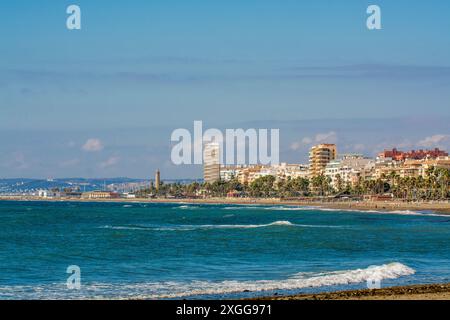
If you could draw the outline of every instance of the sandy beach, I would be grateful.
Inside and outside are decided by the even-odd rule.
[[[298,206],[310,206],[328,209],[355,210],[358,211],[378,211],[382,212],[405,211],[427,211],[450,215],[450,201],[411,202],[399,201],[334,201],[284,200],[276,198],[272,199],[252,198],[216,198],[194,199],[187,198],[185,199],[161,198],[136,198],[130,199],[120,198],[116,199],[110,198],[104,199],[56,198],[49,198],[29,197],[19,196],[15,197],[7,196],[0,196],[0,200],[19,201],[62,201],[85,202],[119,202],[142,203],[172,203],[195,204],[213,204],[258,205],[275,205]]]
[[[446,284],[417,285],[386,288],[369,290],[370,289],[333,292],[316,294],[305,294],[285,296],[280,296],[264,297],[255,300],[450,300],[450,283]]]

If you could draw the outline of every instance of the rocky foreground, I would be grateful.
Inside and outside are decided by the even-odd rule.
[[[446,284],[420,285],[394,287],[379,289],[356,290],[335,292],[316,294],[305,294],[285,296],[277,296],[258,298],[261,300],[450,300],[450,283]]]

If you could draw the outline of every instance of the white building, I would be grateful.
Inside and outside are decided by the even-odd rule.
[[[221,166],[220,169],[220,180],[223,181],[230,181],[238,178],[244,168],[249,167],[246,165],[238,165],[234,166]]]
[[[238,179],[242,183],[249,183],[258,178],[271,175],[275,177],[279,180],[284,180],[289,178],[293,179],[298,178],[309,178],[309,166],[301,164],[294,164],[280,163],[282,164],[269,166],[257,165],[222,166],[220,169],[220,177],[222,181],[229,181],[234,178]]]
[[[48,190],[38,190],[38,197],[45,198],[46,198],[50,195],[49,194]]]
[[[204,181],[210,183],[220,180],[220,148],[219,143],[212,142],[205,144],[204,149],[203,159],[204,173]]]
[[[42,190],[38,190],[38,194],[37,192],[38,197],[43,198],[60,198],[61,196],[61,192],[57,191],[47,190],[40,189]]]
[[[136,194],[132,193],[124,193],[121,195],[123,198],[130,199],[134,199],[136,198]]]
[[[339,176],[344,186],[349,184],[351,185],[355,184],[359,177],[364,178],[372,169],[375,163],[373,159],[366,158],[361,155],[357,154],[347,154],[341,156],[337,159],[330,161],[327,165],[325,169],[325,176],[330,178],[332,187],[337,189],[338,187]]]
[[[309,178],[309,165],[301,164],[293,164],[281,163],[280,165],[274,166],[277,171],[276,175],[278,178],[285,179],[289,178],[293,179],[298,178],[305,178],[305,179]]]

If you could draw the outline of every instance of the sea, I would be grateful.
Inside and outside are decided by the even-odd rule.
[[[0,201],[0,299],[231,299],[290,294],[313,293],[341,290],[416,284],[450,282],[450,216],[429,212],[404,211],[386,212],[339,210],[304,206],[165,203],[113,202],[64,202]]]

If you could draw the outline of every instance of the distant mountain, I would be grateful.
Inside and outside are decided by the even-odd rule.
[[[39,190],[44,190],[57,189],[62,190],[68,188],[74,190],[85,191],[100,190],[109,189],[107,190],[130,191],[143,188],[149,185],[150,181],[145,179],[137,179],[122,177],[116,178],[94,178],[90,179],[84,178],[70,178],[48,179],[26,179],[20,178],[0,179],[0,194],[28,194],[36,192]],[[173,183],[175,182],[184,184],[200,180],[185,179],[181,180],[164,180],[165,183]]]
[[[115,186],[124,187],[134,185],[138,186],[147,182],[146,180],[142,179],[118,178],[93,179],[77,178],[47,179],[46,180],[40,179],[25,179],[15,178],[13,179],[0,179],[0,193],[31,193],[40,190],[60,189],[61,190],[68,188],[75,190],[85,191],[89,191],[101,189],[114,189]]]

